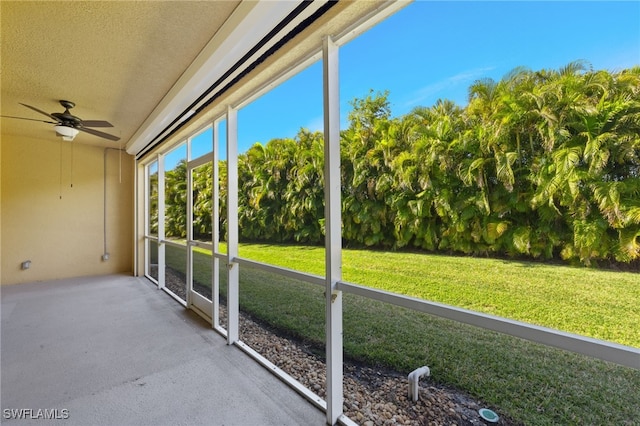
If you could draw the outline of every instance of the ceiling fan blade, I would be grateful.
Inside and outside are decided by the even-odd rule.
[[[106,121],[102,120],[82,120],[82,126],[87,127],[112,127],[114,126],[110,123]]]
[[[50,121],[35,119],[27,118],[23,117],[9,116],[2,115],[0,117],[5,118],[9,118],[25,120],[42,122],[52,124],[58,124],[58,122],[54,122]]]
[[[119,141],[120,139],[119,137],[115,136],[96,130],[84,127],[77,127],[78,130],[103,138],[114,141]]]
[[[33,110],[49,117],[56,121],[56,124],[61,122],[56,117],[37,108],[26,104],[21,103],[21,105],[22,105]]]

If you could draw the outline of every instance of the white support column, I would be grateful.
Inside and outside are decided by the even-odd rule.
[[[228,261],[228,294],[227,303],[228,313],[227,336],[227,343],[232,344],[239,340],[239,265],[232,260],[238,256],[238,163],[237,132],[237,111],[229,106],[227,113],[227,201],[228,245],[227,249]]]
[[[193,303],[192,297],[193,275],[193,267],[192,256],[193,248],[192,244],[193,238],[193,169],[189,167],[190,155],[190,140],[187,143],[187,180],[186,185],[187,189],[186,222],[186,230],[187,238],[185,250],[186,250],[186,294],[185,298],[186,306],[190,309]]]
[[[158,155],[158,234],[158,288],[163,289],[165,286],[165,245],[163,242],[165,238],[165,181],[164,177],[165,167],[164,155]]]
[[[219,157],[219,146],[218,142],[219,136],[218,127],[218,123],[214,122],[212,132],[213,155],[212,174],[213,183],[212,200],[212,242],[213,246],[212,255],[212,310],[211,314],[212,322],[212,326],[214,329],[219,326],[219,290],[220,286],[219,273],[219,259],[214,255],[219,249]]]
[[[338,70],[338,46],[328,37],[323,40],[323,89],[324,109],[325,213],[325,230],[326,322],[327,408],[327,424],[335,425],[343,412],[343,357],[342,292],[336,289],[337,282],[341,280],[342,266],[341,252],[342,248],[341,237],[341,200],[340,157],[340,128]]]
[[[147,235],[146,231],[140,232],[140,194],[141,184],[143,194],[147,194],[144,189],[147,185],[148,180],[145,178],[146,174],[144,172],[146,168],[140,166],[137,160],[134,160],[133,173],[134,171],[134,204],[133,208],[134,216],[134,228],[133,269],[133,276],[140,276],[139,267],[139,260],[140,246],[142,242],[144,249],[143,256],[147,252],[145,235]],[[143,198],[142,209],[145,215],[146,213],[145,202]],[[146,219],[143,216],[142,228],[144,231]],[[144,276],[145,265],[142,270]],[[141,168],[143,172],[140,177],[140,172]]]
[[[185,300],[187,308],[190,309],[193,303],[192,286],[193,288],[193,248],[192,244],[193,238],[193,169],[189,168],[188,163],[192,160],[191,149],[191,138],[188,138],[186,142],[187,181],[187,206],[186,210],[187,214],[187,235],[186,256],[186,295]]]
[[[147,166],[142,166],[143,172],[143,186],[142,191],[144,195],[142,204],[143,214],[142,212],[143,219],[142,226],[143,230],[142,237],[142,243],[144,248],[143,253],[144,264],[142,270],[142,274],[139,274],[134,270],[134,276],[143,275],[150,275],[149,264],[150,266],[150,240],[144,237],[150,234],[150,181],[150,168],[148,164]],[[136,215],[136,223],[140,222],[139,221],[140,214],[138,209],[140,205],[137,194],[135,195],[136,205],[134,211]],[[138,252],[139,248],[140,235],[136,232],[135,234],[137,243],[134,249],[134,252]],[[137,171],[140,167],[136,159],[136,169]],[[139,183],[136,178],[137,183],[136,187],[139,187]],[[140,176],[137,173],[136,176]]]

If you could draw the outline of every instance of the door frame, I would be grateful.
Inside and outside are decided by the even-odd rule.
[[[215,219],[214,209],[212,209],[212,242],[195,241],[193,235],[193,171],[199,167],[214,162],[214,156],[212,152],[187,163],[187,260],[187,287],[186,291],[187,299],[187,307],[196,311],[202,315],[206,316],[209,321],[213,321],[213,301],[208,299],[194,290],[193,285],[193,251],[195,247],[203,248],[211,251],[212,255],[212,280],[211,284],[212,294],[212,299],[216,299],[217,296],[215,283],[217,277],[216,260],[213,241],[216,239],[214,234],[215,228],[213,225]],[[210,179],[214,180],[213,166]],[[218,191],[214,190],[214,194]]]

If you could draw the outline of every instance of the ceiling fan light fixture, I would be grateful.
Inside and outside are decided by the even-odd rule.
[[[56,125],[55,129],[58,135],[62,136],[63,140],[68,141],[72,141],[79,132],[80,131],[76,129],[71,127],[60,125]]]

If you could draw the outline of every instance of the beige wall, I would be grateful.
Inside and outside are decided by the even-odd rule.
[[[0,151],[1,173],[0,205],[1,209],[0,236],[1,267],[0,281],[3,285],[54,279],[133,271],[133,169],[134,158],[122,152],[122,171],[120,184],[119,151],[107,150],[107,249],[110,255],[109,261],[101,261],[104,250],[103,192],[104,148],[63,141],[62,151],[59,138],[36,140],[3,135]],[[20,270],[21,262],[31,260],[30,270]]]

